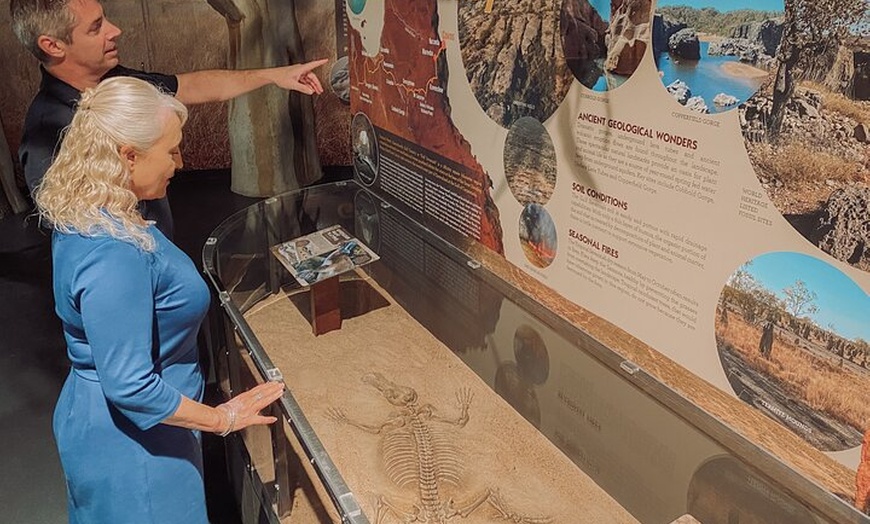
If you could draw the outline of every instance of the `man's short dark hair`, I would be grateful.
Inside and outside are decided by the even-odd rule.
[[[43,63],[48,62],[49,58],[38,44],[39,37],[44,35],[56,38],[66,43],[71,43],[72,37],[72,31],[76,22],[75,16],[69,8],[70,0],[11,0],[10,9],[13,30],[20,42]]]

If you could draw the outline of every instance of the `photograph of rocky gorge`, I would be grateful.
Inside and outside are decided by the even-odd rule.
[[[459,39],[464,67],[470,87],[482,109],[494,121],[506,129],[521,117],[528,116],[543,122],[552,115],[562,102],[573,80],[558,41],[558,6],[554,0],[515,0],[511,2],[495,2],[483,0],[458,2]]]
[[[772,252],[756,257],[738,268],[729,278],[720,295],[715,314],[715,338],[723,370],[736,396],[781,424],[821,451],[843,451],[860,445],[870,417],[870,326],[870,297],[849,277],[829,263],[815,257],[795,252]]]
[[[560,16],[560,36],[566,60],[571,71],[581,84],[596,91],[607,91],[620,86],[635,72],[645,53],[650,40],[650,24],[651,0],[563,0]]]
[[[731,0],[724,2],[715,2],[692,0],[659,0],[653,20],[652,39],[654,56],[659,75],[666,89],[677,102],[691,110],[702,113],[716,113],[733,109],[751,96],[771,78],[775,69],[775,59],[783,31],[783,0]]]
[[[556,184],[557,164],[555,147],[545,127],[538,121],[529,117],[523,117],[511,126],[506,139],[504,151],[504,170],[508,185],[514,197],[523,205],[533,203],[544,205],[550,200]]]
[[[740,106],[740,121],[746,149],[758,180],[777,209],[802,236],[827,254],[864,271],[870,271],[870,117],[870,45],[866,0],[829,0],[821,3],[808,0],[794,0],[794,11],[785,12],[781,49],[772,63],[776,81],[767,82],[759,92]]]

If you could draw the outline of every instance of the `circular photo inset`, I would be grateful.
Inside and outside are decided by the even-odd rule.
[[[539,401],[533,385],[524,379],[520,373],[515,362],[507,361],[501,363],[497,369],[494,384],[494,390],[512,406],[519,413],[536,427],[540,429],[541,419],[541,410]]]
[[[725,4],[710,1],[658,0],[652,28],[653,51],[659,75],[669,94],[680,104],[691,110],[702,113],[718,113],[738,107],[774,76],[777,65],[776,54],[782,39],[784,6],[783,0],[733,0]]]
[[[519,222],[519,237],[522,249],[528,261],[538,268],[548,267],[553,261],[557,253],[558,243],[556,228],[551,216],[544,207],[538,204],[527,204],[522,211]]]
[[[707,461],[698,468],[690,482],[687,495],[687,509],[696,522],[730,524],[765,524],[778,523],[801,524],[813,524],[818,522],[800,503],[778,487],[760,476],[730,456],[720,456]]]
[[[547,131],[539,121],[530,117],[522,117],[511,126],[506,139],[503,156],[505,173],[508,185],[515,198],[522,204],[534,204],[545,205],[551,198],[556,184],[557,164],[555,148]]]
[[[558,11],[553,2],[540,2],[526,8],[518,7],[512,2],[485,0],[458,1],[459,40],[462,59],[470,87],[482,109],[493,121],[506,128],[523,116],[530,116],[543,122],[554,113],[568,92],[572,79],[557,39]]]
[[[349,105],[350,101],[350,95],[349,60],[347,56],[342,56],[332,66],[329,79],[331,90],[339,99],[344,104]]]
[[[366,186],[372,185],[377,178],[379,166],[379,152],[376,134],[372,123],[364,113],[360,112],[354,115],[351,125],[351,136],[353,151],[353,166],[357,179]]]
[[[715,313],[715,339],[723,370],[735,394],[743,401],[759,410],[822,451],[843,451],[860,445],[870,417],[870,370],[870,297],[849,277],[828,263],[807,255],[791,252],[773,252],[754,258],[736,270],[729,278],[722,290]]]
[[[630,78],[640,64],[649,44],[650,32],[650,2],[617,2],[610,0],[564,0],[561,7],[560,20],[560,35],[563,50],[568,66],[576,79],[587,88],[597,91],[607,91],[617,88]]]
[[[514,354],[520,375],[526,380],[536,385],[542,385],[548,380],[550,365],[548,350],[540,334],[533,328],[524,324],[518,327],[514,335]]]
[[[354,217],[356,236],[361,239],[364,243],[377,253],[380,248],[380,217],[377,205],[371,195],[366,192],[361,190],[356,193],[354,197],[354,208],[355,212]]]

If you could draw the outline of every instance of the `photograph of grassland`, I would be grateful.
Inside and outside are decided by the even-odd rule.
[[[868,24],[866,0],[829,0],[821,2],[794,0],[785,14],[781,46],[776,56],[774,77],[739,108],[740,121],[746,149],[757,178],[778,210],[801,235],[824,252],[859,269],[870,272],[870,119],[870,41],[867,37]]]
[[[733,109],[755,93],[772,75],[775,69],[775,58],[782,38],[784,9],[782,0],[732,0],[724,2],[714,2],[691,0],[662,0],[658,2],[653,22],[653,52],[659,75],[667,90],[676,101],[691,110],[702,113],[715,113]]]
[[[870,297],[847,276],[826,262],[804,254],[785,252],[764,254],[749,261],[732,274],[722,291],[716,310],[715,339],[723,369],[734,392],[740,399],[774,419],[822,451],[841,451],[859,446],[870,419],[870,325]]]
[[[512,125],[506,139],[503,157],[505,174],[510,190],[519,203],[524,204],[535,203],[543,206],[551,199],[556,184],[557,164],[555,147],[545,127],[538,120],[524,116]]]

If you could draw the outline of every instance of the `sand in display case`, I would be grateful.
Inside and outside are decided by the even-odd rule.
[[[372,522],[402,522],[417,514],[420,522],[569,522],[623,523],[638,522],[505,401],[496,394],[456,356],[388,296],[372,279],[366,279],[368,298],[377,308],[343,322],[342,330],[315,337],[289,295],[280,293],[257,305],[244,316],[286,379],[311,424]]]

